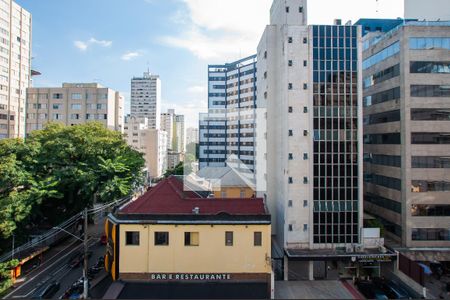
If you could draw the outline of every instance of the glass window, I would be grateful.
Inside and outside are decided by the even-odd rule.
[[[450,241],[450,229],[438,229],[432,228],[434,229],[426,228],[416,228],[412,229],[412,240],[417,241]]]
[[[199,233],[197,232],[185,232],[185,246],[199,246]]]
[[[449,217],[450,215],[450,205],[442,204],[444,205],[436,204],[428,204],[424,205],[420,204],[414,204],[412,205],[411,206],[411,215],[414,217]]]
[[[128,245],[139,246],[139,232],[126,232],[126,243],[127,247]]]
[[[76,110],[80,110],[81,108],[81,104],[71,104],[71,109]]]
[[[450,182],[440,181],[415,180],[413,180],[411,184],[412,185],[411,190],[414,193],[435,192],[446,192],[450,191]]]
[[[450,86],[448,85],[411,85],[411,97],[450,97]]]
[[[82,94],[80,93],[72,93],[71,98],[73,100],[81,100],[82,98]]]
[[[157,246],[165,246],[169,245],[169,232],[155,232],[154,235],[154,244]]]
[[[373,75],[364,78],[363,85],[364,88],[367,88],[385,81],[398,76],[400,75],[400,66],[398,63],[397,65],[390,67],[386,69],[373,74]]]
[[[450,109],[411,109],[411,120],[418,121],[450,121]]]
[[[431,37],[427,38],[417,37],[413,37],[415,38],[410,38],[410,49],[415,50],[423,50],[442,49],[446,49],[450,50],[450,37]]]
[[[450,144],[450,133],[414,133],[413,131],[412,136],[411,143],[414,144]]]
[[[379,63],[380,62],[385,60],[391,57],[400,52],[400,44],[399,42],[395,42],[395,43],[389,46],[377,53],[369,57],[365,60],[363,62],[363,68],[364,70],[369,68]]]
[[[262,232],[254,232],[254,246],[262,246]]]
[[[410,72],[413,73],[428,73],[445,74],[449,74],[450,72],[450,62],[432,62],[418,61],[414,61],[410,63]]]
[[[428,156],[413,156],[412,159],[412,168],[450,168],[450,157]]]
[[[225,245],[228,246],[233,246],[233,232],[229,231],[228,231],[226,232],[225,233]]]

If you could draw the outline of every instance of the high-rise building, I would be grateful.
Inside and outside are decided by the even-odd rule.
[[[25,137],[26,93],[26,89],[30,86],[31,78],[31,68],[32,18],[30,13],[11,0],[0,0],[0,67],[2,72],[0,74],[0,139],[7,138]]]
[[[166,131],[150,128],[148,118],[139,118],[127,116],[125,119],[124,131],[124,135],[128,145],[129,145],[138,151],[144,154],[149,177],[152,179],[161,177],[166,171],[168,167],[167,148],[168,147],[167,142],[168,135]]]
[[[230,63],[222,65],[209,65],[208,74],[209,89],[208,100],[209,114],[200,114],[200,156],[199,160],[200,168],[208,167],[219,167],[224,166],[229,156],[237,157],[235,163],[237,168],[249,170],[253,172],[255,168],[255,125],[256,103],[256,55],[255,55]]]
[[[174,109],[170,109],[165,113],[161,113],[161,129],[168,133],[168,146],[170,151],[177,153],[184,153],[186,144],[185,137],[185,132],[184,115],[177,115]]]
[[[378,32],[369,33],[364,38],[363,66],[364,104],[364,172],[365,210],[382,221],[386,230],[386,235],[403,247],[423,248],[450,247],[450,171],[450,102],[450,26],[448,22],[427,22],[405,21],[393,30],[385,34]]]
[[[131,116],[142,119],[147,117],[150,129],[160,129],[161,113],[161,82],[158,75],[153,75],[146,71],[143,76],[133,78],[131,82]]]
[[[49,122],[59,122],[69,126],[72,125],[83,124],[90,121],[97,121],[102,123],[109,129],[123,132],[123,114],[124,98],[120,93],[95,83],[64,83],[61,87],[39,88],[27,88],[27,107],[26,130],[27,134],[34,130],[42,129],[45,124]]]
[[[173,149],[174,141],[174,133],[175,127],[174,129],[175,121],[175,110],[173,109],[169,109],[166,113],[162,113],[161,116],[161,129],[167,132],[168,134],[168,147],[171,151]]]
[[[324,25],[312,26],[306,25],[307,0],[274,0],[271,10],[271,23],[266,28],[258,47],[258,112],[264,115],[266,126],[258,126],[257,137],[266,143],[266,153],[257,153],[257,173],[264,169],[264,176],[257,176],[258,180],[264,180],[267,191],[265,195],[273,223],[273,232],[276,236],[277,243],[286,255],[285,278],[314,278],[316,264],[323,264],[319,269],[327,269],[325,260],[330,259],[342,264],[341,269],[344,273],[355,266],[347,260],[339,249],[344,252],[361,253],[363,220],[362,207],[362,114],[361,27],[357,26]]]
[[[191,128],[187,128],[186,133],[186,145],[193,144],[191,143],[198,144],[199,142],[199,129],[197,128],[189,127]]]
[[[405,14],[405,19],[416,19],[430,21],[450,21],[450,1],[446,0],[429,0],[425,1],[421,0],[404,0]]]

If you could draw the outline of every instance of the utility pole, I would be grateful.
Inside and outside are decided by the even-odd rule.
[[[87,208],[85,208],[84,213],[84,266],[83,270],[84,284],[83,295],[83,299],[88,299],[88,276],[87,278],[88,272],[88,212]]]

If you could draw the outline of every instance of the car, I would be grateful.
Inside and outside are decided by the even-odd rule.
[[[407,291],[398,284],[396,282],[380,278],[374,278],[373,280],[374,284],[382,290],[389,298],[390,299],[412,299]]]
[[[57,281],[53,281],[39,289],[33,294],[32,299],[50,299],[59,291],[60,287],[60,283]]]
[[[356,285],[359,291],[368,299],[384,300],[388,300],[389,298],[385,293],[372,282],[364,280],[356,281]]]

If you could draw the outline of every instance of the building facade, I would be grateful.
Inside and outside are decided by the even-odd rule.
[[[85,122],[95,121],[103,123],[109,129],[123,132],[123,114],[124,98],[120,93],[95,83],[64,83],[62,87],[38,88],[31,88],[27,89],[27,104],[26,133],[28,134],[34,130],[42,129],[47,122],[58,122],[68,126],[87,123]]]
[[[175,132],[175,110],[173,109],[169,109],[166,113],[162,113],[161,116],[161,129],[167,132],[168,136],[168,144],[169,150],[172,150],[173,148]]]
[[[124,137],[126,140],[128,145],[132,147],[136,150],[144,154],[147,169],[150,179],[158,178],[164,175],[164,174],[168,168],[168,156],[167,149],[168,133],[162,130],[150,129],[148,118],[141,119],[134,117],[127,116],[124,128]]]
[[[131,116],[141,119],[146,118],[149,120],[149,129],[160,129],[161,123],[161,82],[158,75],[153,75],[148,72],[145,72],[142,77],[136,77],[131,80]]]
[[[402,247],[429,248],[450,246],[450,205],[448,200],[450,193],[450,138],[450,105],[447,100],[450,96],[450,24],[446,22],[418,22],[413,21],[402,24],[387,34],[370,33],[365,36],[363,72],[364,76],[364,116],[365,210],[382,221],[390,238],[400,243]]]
[[[258,170],[267,170],[265,176],[257,176],[258,180],[265,180],[267,204],[272,215],[273,226],[279,246],[283,249],[288,261],[302,261],[302,269],[307,270],[306,278],[313,279],[315,261],[327,259],[346,261],[338,252],[341,247],[347,253],[361,253],[362,211],[363,198],[362,183],[362,117],[361,26],[306,26],[307,2],[302,0],[274,0],[271,10],[271,24],[267,26],[258,47],[258,110],[264,109],[265,128],[258,127],[257,135],[266,139],[266,152],[257,154]],[[322,258],[318,258],[317,251],[324,251]],[[293,276],[287,274],[285,264],[285,278]]]
[[[255,172],[255,150],[256,90],[256,54],[235,62],[222,65],[209,65],[208,70],[208,102],[209,114],[200,114],[199,140],[200,144],[199,161],[200,169],[206,167],[224,167],[229,155],[237,158],[235,162],[238,168],[245,169],[251,172]]]
[[[199,129],[197,128],[189,127],[191,128],[187,128],[186,133],[186,145],[193,144],[191,143],[198,144],[199,142]]]
[[[0,139],[25,137],[26,95],[26,89],[30,86],[31,80],[31,75],[32,23],[32,19],[31,14],[12,0],[1,0],[0,3],[0,101]]]
[[[108,217],[105,227],[108,239],[108,248],[106,256],[106,265],[114,280],[120,280],[125,283],[124,293],[133,288],[133,284],[140,283],[140,289],[148,291],[158,290],[170,290],[171,296],[160,294],[159,298],[184,298],[183,290],[188,287],[190,296],[201,298],[271,298],[271,240],[270,217],[267,213],[262,199],[211,199],[201,198],[198,194],[184,190],[182,180],[172,176],[160,183],[140,198]]]

